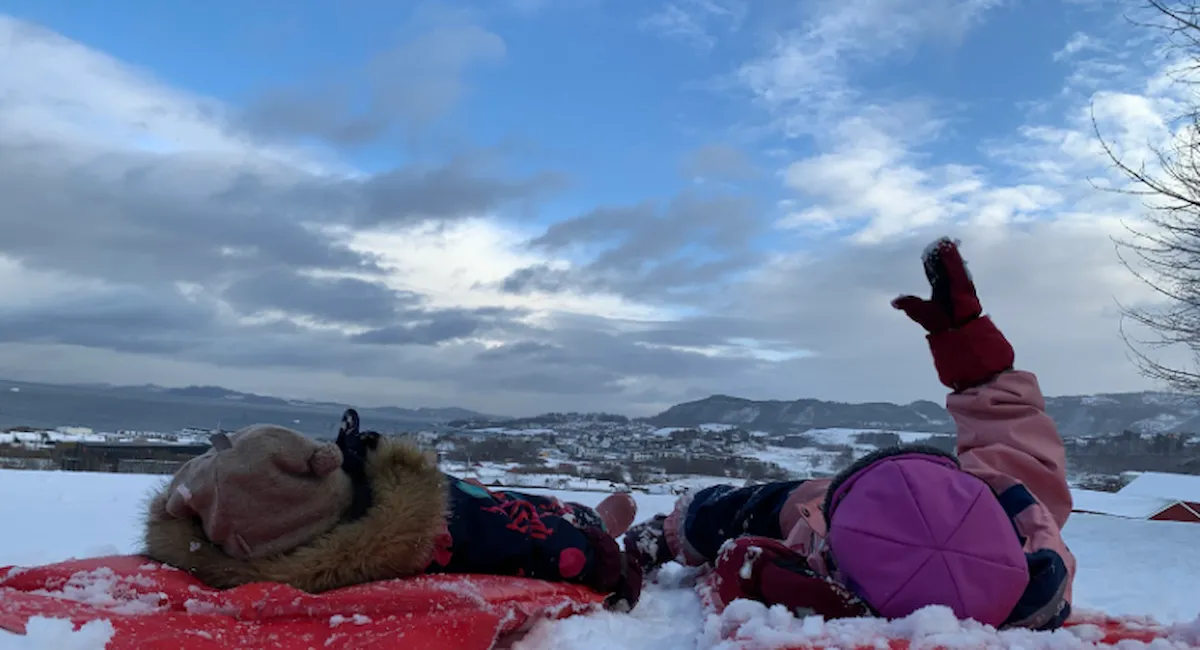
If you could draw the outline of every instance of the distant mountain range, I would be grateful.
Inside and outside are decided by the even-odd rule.
[[[904,405],[888,403],[867,403],[855,404],[806,399],[791,401],[756,401],[719,395],[675,406],[646,420],[662,427],[695,426],[706,423],[733,424],[747,429],[778,432],[837,427],[903,431],[954,432],[954,424],[949,414],[942,405],[929,401],[919,401]],[[1045,407],[1065,437],[1114,434],[1129,430],[1137,433],[1200,432],[1200,399],[1185,395],[1154,392],[1048,397]]]
[[[101,431],[131,430],[173,432],[187,427],[236,429],[252,423],[269,422],[283,424],[318,437],[333,436],[346,405],[321,401],[292,400],[235,391],[216,386],[164,387],[158,386],[56,385],[0,380],[0,429],[18,426],[49,428],[67,425],[84,426]],[[687,427],[710,423],[737,425],[746,429],[781,433],[833,427],[952,433],[954,424],[943,406],[928,400],[902,405],[884,402],[846,403],[807,399],[791,401],[758,401],[716,394],[708,398],[676,405],[657,415],[637,420],[661,427]],[[1200,399],[1185,395],[1153,392],[1047,397],[1047,409],[1065,436],[1116,434],[1128,430],[1140,433],[1179,432],[1200,433]],[[385,433],[469,422],[508,423],[570,417],[565,413],[519,419],[501,418],[462,408],[357,407],[366,425]],[[574,417],[624,419],[620,415],[590,414]]]
[[[19,426],[50,428],[61,426],[84,426],[99,431],[119,430],[173,432],[189,427],[233,430],[250,424],[268,422],[289,426],[315,437],[334,436],[346,405],[328,402],[292,400],[235,391],[215,386],[198,386],[171,388],[152,385],[134,386],[115,386],[99,384],[73,385],[56,385],[0,380],[0,429]],[[461,408],[422,408],[410,409],[395,407],[368,408],[352,405],[359,411],[365,426],[387,433],[440,424],[457,419],[484,419],[492,416]]]

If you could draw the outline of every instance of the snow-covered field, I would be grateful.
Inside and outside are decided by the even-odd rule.
[[[140,513],[147,495],[164,477],[131,475],[0,470],[0,522],[0,566],[42,564],[70,558],[137,551]],[[1200,618],[1200,559],[1200,524],[1149,522],[1077,513],[1066,528],[1067,542],[1080,560],[1075,588],[1076,610],[1101,610],[1113,614],[1150,616],[1164,623],[1188,622]],[[541,624],[516,646],[518,650],[618,648],[656,650],[718,648],[720,632],[734,626],[750,633],[767,649],[777,640],[824,637],[844,640],[864,633],[862,628],[812,620],[799,621],[784,612],[768,610],[754,603],[738,603],[720,616],[706,612],[690,584],[696,573],[673,564],[664,568],[656,584],[647,585],[641,605],[630,615],[604,613]],[[1007,647],[1081,648],[1089,646],[1067,632],[1033,638],[1018,631],[999,636],[994,633],[978,633],[980,642],[995,643],[999,638]],[[961,625],[931,610],[892,624],[897,632],[912,636],[915,627],[967,638]],[[641,519],[669,509],[675,500],[670,495],[637,495]],[[0,633],[0,648],[102,647],[94,645],[67,646],[61,639],[37,646],[32,639]],[[603,498],[604,493],[532,490],[591,505]],[[1193,642],[1200,645],[1199,628]]]

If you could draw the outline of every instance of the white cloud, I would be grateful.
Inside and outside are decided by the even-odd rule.
[[[907,51],[920,41],[935,40],[957,42],[989,11],[1002,4],[1001,0],[821,0],[810,4],[811,9],[802,25],[779,33],[767,53],[740,66],[735,75],[758,103],[774,113],[786,135],[819,135],[828,124],[827,120],[850,109],[863,98],[860,91],[853,85],[851,75],[856,66],[867,66]]]
[[[978,190],[981,184],[970,170],[952,165],[934,169],[921,169],[907,161],[908,152],[893,139],[867,124],[855,123],[847,129],[855,135],[835,150],[791,163],[783,172],[785,185],[790,189],[804,194],[816,203],[806,214],[819,214],[822,218],[866,222],[856,235],[863,242],[875,242],[916,228],[927,227],[963,212],[966,207],[961,201],[962,196]],[[808,219],[792,217],[780,224],[786,227],[800,226]]]
[[[605,334],[691,328],[679,341],[641,342],[614,353],[605,393],[555,397],[554,409],[603,408],[643,412],[711,392],[778,398],[911,399],[939,394],[920,330],[887,305],[898,292],[926,290],[918,255],[926,239],[947,232],[961,237],[985,303],[1017,345],[1020,362],[1041,374],[1049,393],[1143,388],[1117,335],[1116,301],[1134,305],[1151,297],[1117,262],[1110,240],[1140,208],[1128,197],[1095,191],[1087,180],[1119,184],[1090,130],[1092,110],[1108,138],[1130,156],[1145,156],[1147,143],[1167,141],[1181,97],[1164,70],[1138,72],[1122,51],[1094,35],[1070,41],[1060,60],[1072,85],[1013,133],[982,144],[970,164],[928,154],[946,129],[937,105],[925,99],[874,105],[856,81],[856,71],[931,40],[958,40],[999,1],[989,0],[824,0],[812,3],[804,24],[783,32],[762,56],[737,67],[737,78],[784,136],[810,135],[815,149],[800,156],[778,147],[779,181],[786,191],[778,252],[692,309],[701,325],[672,310],[614,295],[579,292],[512,294],[498,288],[516,271],[541,264],[565,270],[573,261],[525,244],[538,230],[485,213],[436,227],[426,223],[388,230],[329,232],[382,259],[392,287],[421,293],[434,308],[521,307],[535,312],[529,323],[584,334],[564,339],[559,348],[586,351]],[[226,127],[221,104],[166,85],[103,54],[59,37],[28,37],[29,26],[0,17],[0,62],[17,73],[1,77],[0,123],[36,138],[94,152],[124,149],[197,152],[238,165],[270,165],[330,175],[354,171],[326,153],[253,143]],[[488,334],[397,355],[392,374],[352,376],[340,368],[292,372],[139,356],[79,348],[10,343],[0,345],[0,373],[31,365],[26,375],[52,379],[103,377],[113,381],[222,383],[234,388],[370,402],[460,404],[517,413],[548,408],[550,399],[534,390],[496,390],[469,382],[479,373],[474,354],[502,343]],[[0,309],[104,289],[79,277],[32,270],[0,258]],[[647,24],[701,44],[740,24],[739,3],[668,2],[661,23]],[[647,365],[676,360],[650,355],[684,349],[708,358],[749,360],[718,373],[703,365],[668,376]],[[787,247],[788,236],[818,238],[820,246],[797,250]],[[212,298],[206,287],[181,286],[181,292],[199,301]],[[1120,69],[1121,75],[1093,75],[1107,64]]]
[[[1091,185],[1124,186],[1092,129],[1093,115],[1106,140],[1132,164],[1153,162],[1152,147],[1170,144],[1181,104],[1181,86],[1172,82],[1177,65],[1142,71],[1128,60],[1138,54],[1109,45],[1104,39],[1077,33],[1055,58],[1069,67],[1064,94],[1047,100],[1019,130],[981,145],[986,161],[963,166],[944,154],[932,160],[925,147],[942,136],[935,106],[876,106],[853,78],[856,67],[939,36],[934,24],[964,30],[984,11],[1000,3],[946,3],[864,2],[828,4],[804,26],[785,33],[766,55],[741,67],[741,79],[784,136],[811,135],[815,151],[787,162],[778,175],[792,195],[784,202],[788,213],[776,226],[803,236],[846,236],[825,255],[787,252],[763,267],[748,300],[764,320],[786,320],[793,305],[811,306],[795,325],[798,338],[819,356],[795,367],[811,372],[828,367],[825,391],[851,391],[852,379],[832,376],[833,367],[854,368],[850,376],[877,367],[869,385],[904,382],[903,375],[927,364],[922,346],[908,343],[910,326],[889,309],[887,300],[902,291],[923,292],[925,285],[915,258],[923,241],[948,232],[962,239],[985,302],[1017,345],[1019,361],[1041,373],[1050,392],[1145,388],[1120,338],[1118,305],[1148,305],[1157,297],[1120,264],[1112,239],[1129,234],[1123,224],[1138,220],[1142,206],[1137,197],[1099,191]],[[1167,351],[1173,359],[1186,360],[1187,352]],[[901,264],[896,258],[910,248],[910,261]],[[932,388],[933,381],[910,389],[918,393]]]
[[[639,24],[642,29],[655,32],[666,38],[679,40],[698,48],[707,50],[715,45],[721,33],[735,31],[739,29],[748,9],[748,4],[742,0],[678,0],[665,3],[661,8],[642,19]]]
[[[569,293],[560,295],[504,293],[497,288],[513,270],[544,263],[558,269],[570,265],[525,245],[537,232],[486,213],[433,225],[426,223],[356,232],[321,225],[328,237],[349,241],[356,250],[376,254],[388,271],[386,283],[419,294],[424,308],[464,311],[490,307],[530,309],[529,333],[510,333],[506,342],[491,330],[441,344],[382,348],[374,361],[368,349],[338,341],[339,330],[353,334],[364,329],[287,315],[277,309],[241,313],[219,303],[217,319],[231,339],[200,342],[211,346],[212,359],[19,341],[14,322],[25,327],[42,306],[51,314],[78,299],[102,309],[98,296],[125,297],[129,319],[140,295],[136,286],[115,286],[87,275],[37,270],[0,256],[0,310],[17,320],[4,323],[0,375],[59,381],[218,383],[245,390],[348,399],[357,403],[464,404],[514,414],[548,407],[544,393],[503,383],[505,371],[530,384],[555,387],[555,376],[493,363],[485,368],[474,358],[480,351],[511,341],[511,336],[536,336],[535,326],[554,330],[560,322],[579,330],[602,329],[603,319],[670,321],[672,314],[660,305],[642,304],[615,295]],[[115,187],[118,193],[127,166],[104,161],[135,151],[143,161],[160,157],[176,172],[185,164],[196,164],[195,182],[154,183],[155,174],[168,174],[155,163],[138,170],[141,179],[162,187],[161,199],[181,205],[237,190],[237,180],[246,171],[274,171],[282,189],[300,179],[342,180],[362,174],[329,153],[256,142],[228,124],[231,107],[168,85],[144,72],[86,46],[22,22],[0,16],[0,66],[15,73],[0,75],[0,136],[6,145],[53,146],[54,155],[38,157],[36,164],[55,166],[47,177],[68,178],[64,170],[84,169],[96,187]],[[178,305],[219,301],[225,285],[183,282],[159,290]],[[247,355],[290,356],[305,371],[231,364],[229,358],[245,352]],[[633,404],[641,397],[596,396],[581,388],[568,391],[555,407],[596,408],[596,398]],[[236,328],[291,321],[300,327],[276,338],[237,339]],[[558,371],[611,381],[606,367],[577,367]],[[335,368],[319,366],[344,345],[349,356]],[[206,219],[202,210],[173,212],[162,219]],[[146,257],[171,255],[147,240]],[[627,386],[643,386],[655,381],[629,376]],[[193,225],[183,221],[162,226],[188,232]],[[252,256],[253,250],[231,250],[227,254]],[[614,359],[614,363],[638,365],[635,359]],[[38,244],[51,252],[56,246],[48,240]],[[573,354],[603,354],[566,348]],[[355,369],[354,364],[374,364],[374,368]],[[161,278],[143,277],[148,286]]]
[[[1061,61],[1087,49],[1098,49],[1099,47],[1095,41],[1085,33],[1080,32],[1076,32],[1059,51],[1055,52],[1052,57],[1054,61]]]
[[[349,171],[343,166],[333,166],[330,158],[315,151],[254,145],[228,130],[224,123],[226,109],[221,103],[166,85],[148,73],[47,29],[0,14],[0,61],[4,61],[5,74],[0,75],[0,94],[6,98],[0,105],[0,119],[9,135],[25,134],[28,139],[67,143],[80,152],[129,148],[161,152],[188,151],[282,162],[315,171]]]
[[[669,319],[670,311],[654,306],[633,303],[616,296],[570,293],[548,296],[536,293],[521,295],[503,292],[499,287],[503,280],[517,270],[545,262],[553,268],[570,268],[568,260],[543,257],[523,245],[536,233],[492,219],[477,218],[446,226],[425,224],[397,232],[359,232],[352,236],[352,245],[357,248],[382,255],[384,261],[393,271],[389,281],[395,288],[420,292],[428,296],[431,304],[440,307],[503,307],[528,308],[544,312],[561,310],[586,315],[618,319]]]
[[[228,173],[233,177],[255,159],[320,173],[356,174],[346,163],[330,158],[318,158],[310,152],[252,142],[228,129],[223,120],[228,108],[218,101],[176,89],[99,51],[27,23],[0,16],[0,58],[7,73],[0,76],[0,94],[7,95],[0,108],[5,133],[70,145],[70,150],[100,151],[127,148],[189,152],[229,160]],[[544,296],[503,294],[491,286],[519,267],[547,261],[521,246],[533,233],[482,216],[449,226],[418,225],[400,232],[351,232],[354,248],[382,254],[395,271],[389,281],[396,287],[428,294],[431,304],[440,307],[472,307],[495,306],[576,310],[582,313],[626,318],[661,316],[661,310],[605,296],[569,296],[549,302]],[[0,277],[23,279],[1,283],[7,287],[27,286],[32,276],[41,283],[49,282],[47,274],[33,276],[10,261],[0,263]],[[225,182],[204,174],[192,190],[203,194]],[[24,299],[25,292],[12,293],[12,289],[0,292],[0,302]],[[56,276],[55,283],[84,282]],[[81,159],[95,155],[81,152]]]

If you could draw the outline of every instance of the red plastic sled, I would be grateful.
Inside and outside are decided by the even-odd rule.
[[[561,618],[595,609],[604,597],[580,586],[509,577],[436,575],[366,584],[315,595],[281,584],[259,583],[222,591],[210,589],[188,574],[138,556],[109,556],[29,568],[0,568],[0,629],[24,635],[28,621],[35,617],[68,619],[77,627],[92,620],[109,620],[115,630],[106,650],[212,650],[233,648],[287,650],[315,648],[402,648],[414,650],[485,650],[498,647],[542,618]]]

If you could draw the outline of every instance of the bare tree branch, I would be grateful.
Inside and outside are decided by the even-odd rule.
[[[1128,164],[1105,138],[1092,111],[1093,130],[1106,156],[1129,183],[1127,187],[1099,189],[1142,198],[1147,213],[1140,227],[1123,224],[1129,237],[1115,241],[1120,262],[1131,275],[1154,291],[1162,300],[1162,306],[1151,308],[1117,305],[1122,315],[1120,334],[1141,374],[1182,392],[1200,393],[1200,325],[1200,101],[1193,101],[1176,121],[1182,125],[1180,136],[1165,148],[1148,144],[1154,166]],[[1134,24],[1163,31],[1166,49],[1182,54],[1189,63],[1178,68],[1176,81],[1187,86],[1195,83],[1188,73],[1200,70],[1200,0],[1143,0],[1155,19],[1144,23],[1130,19]],[[1150,357],[1146,350],[1161,349],[1183,345],[1191,352],[1192,368],[1170,367]],[[1135,340],[1125,328],[1128,321],[1154,334],[1151,340]]]

